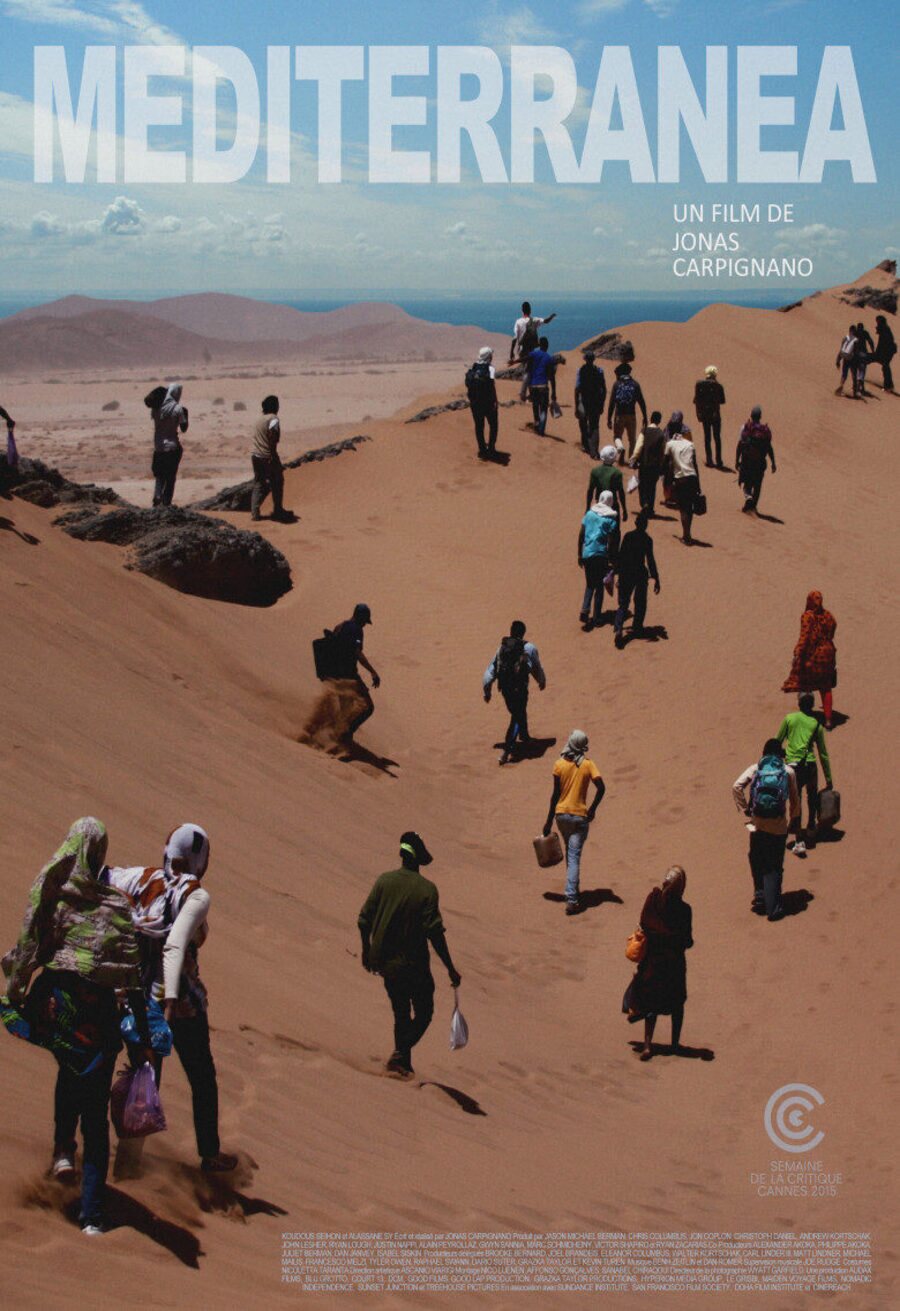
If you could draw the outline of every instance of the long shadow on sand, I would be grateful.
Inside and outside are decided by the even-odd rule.
[[[536,737],[530,739],[527,743],[517,742],[512,751],[509,764],[526,759],[537,759],[543,757],[549,749],[555,745],[558,740],[554,737],[544,738]],[[494,743],[494,749],[503,750],[505,743],[501,741]]]
[[[473,1097],[451,1086],[432,1080],[421,1080],[418,1085],[420,1089],[427,1086],[436,1087],[446,1094],[467,1114],[486,1117],[487,1113]]]
[[[779,525],[783,525],[785,521],[780,518],[779,517],[761,512],[757,509],[755,512],[755,516],[757,519],[772,523]]]
[[[505,467],[509,465],[511,457],[510,452],[495,449],[484,457],[484,463],[493,463],[501,465]]]
[[[204,1255],[198,1237],[190,1229],[164,1219],[136,1199],[114,1187],[108,1186],[106,1190],[106,1223],[109,1230],[126,1227],[144,1235],[168,1251],[183,1264],[193,1269],[200,1269],[199,1258]],[[67,1212],[74,1220],[77,1216],[79,1203],[76,1199],[67,1207]]]
[[[393,779],[399,777],[393,770],[399,767],[398,762],[386,757],[379,756],[356,742],[352,742],[347,746],[340,749],[335,758],[344,763],[358,763],[368,765],[384,773]]]
[[[595,908],[607,903],[622,905],[624,903],[622,898],[608,888],[598,888],[587,890],[582,890],[580,894],[579,913]],[[564,894],[553,892],[545,892],[542,897],[549,902],[563,903],[566,899]]]
[[[12,520],[5,517],[0,517],[0,530],[4,530],[9,531],[26,543],[33,546],[39,544],[40,539],[29,533],[21,531],[17,528]]]
[[[663,1044],[651,1043],[651,1050],[653,1057],[673,1057],[685,1059],[694,1059],[709,1062],[715,1059],[715,1050],[705,1047],[690,1047],[682,1045],[675,1049],[669,1044]],[[642,1051],[644,1045],[642,1041],[631,1041],[629,1044],[634,1052]]]
[[[202,1210],[207,1213],[216,1212],[241,1218],[262,1214],[267,1216],[280,1217],[287,1215],[288,1211],[279,1205],[258,1197],[250,1197],[236,1188],[223,1177],[200,1172],[190,1167],[185,1167],[185,1172],[190,1178],[195,1196]]]
[[[635,634],[631,632],[625,635],[625,639],[623,645],[623,649],[628,646],[631,642],[656,642],[661,640],[665,641],[668,640],[668,633],[665,625],[650,625],[644,627],[640,634]]]
[[[816,834],[816,845],[841,842],[845,835],[845,830],[834,826],[824,828]]]
[[[810,902],[814,900],[814,895],[808,889],[799,889],[783,893],[781,898],[785,916],[793,916],[805,912]]]

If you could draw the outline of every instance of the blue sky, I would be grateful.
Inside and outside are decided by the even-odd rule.
[[[478,5],[346,1],[342,5],[264,0],[240,4],[162,0],[0,0],[5,54],[0,82],[0,294],[41,296],[75,291],[142,292],[219,289],[301,297],[327,287],[359,295],[396,289],[519,294],[537,288],[565,293],[702,292],[778,285],[723,279],[716,285],[680,281],[672,275],[673,205],[693,201],[792,202],[796,222],[746,230],[743,251],[752,255],[807,255],[815,261],[814,287],[847,280],[897,250],[898,169],[891,132],[896,119],[897,27],[895,0],[876,0],[852,9],[838,0],[717,0],[564,0],[551,6],[490,0]],[[824,45],[852,45],[878,178],[876,185],[852,185],[847,165],[829,165],[820,185],[769,186],[705,183],[683,139],[680,184],[634,184],[622,163],[606,164],[600,185],[559,185],[552,180],[544,147],[538,144],[534,185],[485,185],[476,177],[472,152],[464,149],[461,184],[416,186],[376,185],[367,180],[367,104],[362,84],[344,92],[344,183],[321,186],[315,176],[316,121],[314,89],[293,84],[293,178],[287,186],[266,183],[263,153],[244,180],[232,184],[136,185],[98,182],[35,184],[32,155],[33,46],[63,45],[76,88],[86,44],[214,44],[240,46],[252,60],[264,92],[267,45],[488,45],[507,63],[509,44],[559,45],[577,62],[580,95],[569,125],[579,153],[602,46],[630,45],[654,161],[657,46],[679,45],[703,95],[705,45],[728,44],[734,80],[734,46],[776,44],[799,46],[799,76],[766,83],[766,94],[794,94],[799,125],[807,120]],[[428,125],[397,130],[394,144],[407,150],[433,148],[436,107],[434,75],[397,87],[428,98]],[[805,129],[769,128],[766,147],[802,149]],[[190,143],[190,96],[186,96],[185,131],[171,130],[156,139],[171,150]],[[508,158],[508,95],[495,123],[502,150]]]

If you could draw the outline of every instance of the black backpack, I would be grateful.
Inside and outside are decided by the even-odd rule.
[[[159,409],[166,397],[168,389],[164,386],[157,386],[146,395],[144,399],[144,403],[147,408],[152,410]]]
[[[525,643],[521,637],[506,636],[502,638],[497,657],[497,680],[501,693],[514,694],[523,691],[527,685],[529,673],[529,665],[525,650]]]
[[[470,366],[465,375],[465,384],[468,397],[471,405],[486,404],[491,398],[491,386],[490,363],[479,361]]]
[[[520,344],[520,358],[524,360],[530,352],[538,347],[539,343],[538,325],[534,318],[529,318],[523,333]]]

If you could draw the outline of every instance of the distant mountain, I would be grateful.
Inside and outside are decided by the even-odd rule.
[[[76,295],[20,312],[0,322],[0,356],[4,369],[28,372],[85,368],[203,365],[309,360],[471,359],[486,342],[502,352],[507,340],[476,327],[437,324],[415,318],[397,306],[370,301],[327,311],[303,311],[250,298],[217,293],[203,293],[149,301],[105,300]]]

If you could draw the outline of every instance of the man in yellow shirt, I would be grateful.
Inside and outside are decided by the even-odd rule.
[[[544,836],[549,836],[554,818],[565,845],[567,862],[566,899],[566,915],[576,915],[580,909],[580,863],[582,850],[590,826],[605,792],[605,785],[594,762],[587,757],[588,737],[583,731],[576,729],[571,733],[566,746],[553,768],[553,788],[547,819],[543,831]],[[588,806],[588,798],[591,782],[597,790]]]

